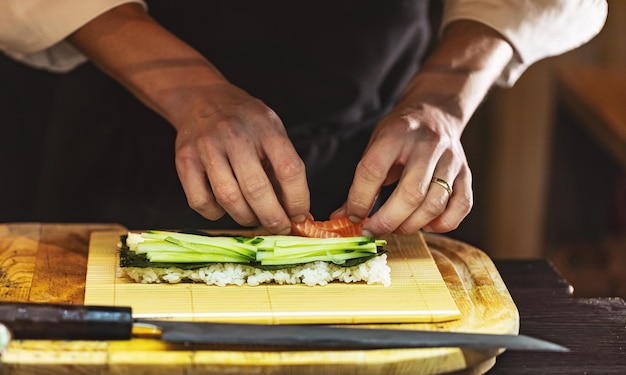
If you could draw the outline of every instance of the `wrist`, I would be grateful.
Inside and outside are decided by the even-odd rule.
[[[513,48],[503,36],[493,29],[477,21],[461,20],[450,23],[443,32],[440,43],[426,61],[424,65],[425,68],[436,68],[462,72],[500,74],[503,68],[509,63],[513,56]]]
[[[446,109],[447,114],[452,116],[464,126],[508,63],[513,56],[513,50],[510,44],[499,34],[491,28],[474,21],[457,21],[450,24],[446,29],[438,46],[426,60],[418,72],[413,78],[401,98],[401,103],[408,105],[423,103]]]

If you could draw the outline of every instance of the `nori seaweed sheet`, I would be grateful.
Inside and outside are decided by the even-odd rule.
[[[173,267],[185,270],[197,269],[209,266],[216,263],[210,262],[188,263],[177,263],[155,262],[151,262],[147,259],[146,254],[138,254],[130,250],[126,243],[127,235],[121,235],[121,247],[119,251],[120,261],[120,267],[156,268],[171,268]],[[378,246],[377,253],[370,256],[346,260],[344,264],[338,265],[342,267],[352,267],[366,262],[374,257],[384,254],[387,251]],[[303,264],[283,265],[263,265],[259,262],[252,262],[248,263],[235,263],[253,267],[264,270],[274,270],[285,269],[297,266],[301,266]]]

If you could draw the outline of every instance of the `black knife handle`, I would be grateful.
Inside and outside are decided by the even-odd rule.
[[[14,339],[82,340],[126,340],[131,338],[133,321],[131,308],[125,307],[69,305],[59,304],[0,302],[0,322],[9,328]]]

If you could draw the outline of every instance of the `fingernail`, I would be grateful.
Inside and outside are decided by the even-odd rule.
[[[288,228],[287,228],[283,230],[282,230],[277,234],[282,235],[289,235],[291,232],[291,227],[290,227]]]
[[[292,216],[291,221],[292,221],[297,223],[302,222],[306,219],[306,216],[304,215],[297,215],[293,217]]]
[[[433,230],[430,226],[426,225],[428,226],[424,226],[422,229],[422,231],[427,232],[432,232]]]
[[[361,236],[370,237],[374,237],[374,235],[371,231],[364,229],[363,229],[361,233],[363,235]]]
[[[363,219],[359,217],[354,215],[351,215],[348,217],[351,222],[357,224],[355,223],[360,223]]]

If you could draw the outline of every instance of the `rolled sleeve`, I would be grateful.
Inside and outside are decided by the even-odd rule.
[[[96,17],[117,6],[127,3],[140,3],[146,8],[145,1],[139,0],[0,0],[0,50],[12,58],[26,64],[39,68],[57,72],[69,71],[87,59],[65,40],[70,34]]]
[[[608,12],[607,0],[446,0],[444,8],[441,30],[455,20],[473,20],[484,24],[499,32],[511,44],[515,51],[514,57],[495,84],[506,87],[512,86],[526,69],[535,62],[551,56],[555,56],[574,49],[589,41],[599,33],[605,24]]]

